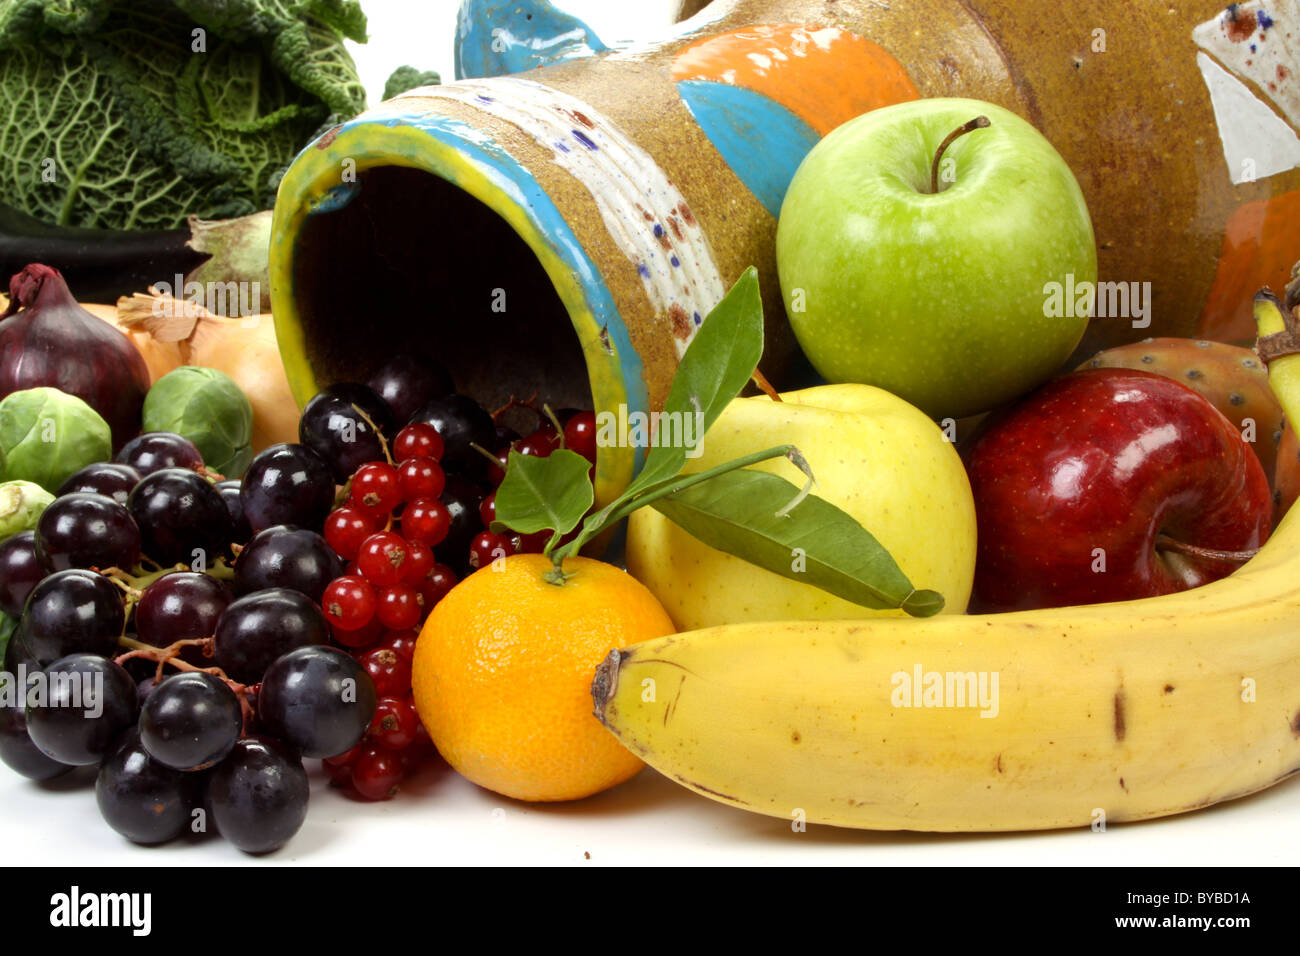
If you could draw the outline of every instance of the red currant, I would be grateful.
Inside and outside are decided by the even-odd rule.
[[[323,768],[329,776],[332,785],[340,787],[344,787],[352,783],[352,767],[347,765],[341,766],[333,766],[326,762],[322,763]]]
[[[438,562],[419,586],[420,591],[426,613],[430,611],[459,581],[452,567]]]
[[[398,483],[402,498],[408,502],[421,497],[438,498],[445,488],[445,475],[439,463],[429,457],[417,457],[403,460],[398,467]]]
[[[392,630],[405,630],[413,628],[420,624],[424,614],[422,602],[419,593],[415,588],[405,585],[398,585],[381,589],[378,594],[378,601],[374,614],[386,628]]]
[[[404,764],[397,754],[376,746],[365,747],[352,767],[352,783],[358,794],[368,799],[375,800],[387,799],[395,794],[405,774]]]
[[[565,447],[581,455],[595,465],[597,454],[597,433],[595,412],[585,411],[573,415],[566,424],[564,429]]]
[[[378,696],[404,696],[411,691],[411,663],[395,651],[387,648],[376,648],[365,652],[358,660],[372,678]]]
[[[547,457],[559,447],[560,441],[559,436],[551,424],[547,423],[515,444],[515,449],[520,455],[530,456]]]
[[[359,577],[343,576],[332,581],[325,589],[322,596],[322,608],[329,623],[338,631],[353,632],[365,627],[376,614],[376,595],[370,584],[364,579]]]
[[[514,553],[511,540],[503,535],[499,535],[489,531],[485,531],[478,534],[470,544],[469,565],[476,568],[484,568],[494,560],[506,557]]]
[[[534,533],[519,535],[519,543],[515,553],[526,553],[539,554],[543,552],[552,535],[552,530],[543,530]]]
[[[416,762],[437,754],[437,750],[428,734],[427,729],[421,720],[418,724],[414,741],[402,754]],[[413,698],[408,697],[407,701],[414,710],[415,708]]]
[[[350,497],[353,504],[376,516],[387,516],[402,500],[397,468],[385,462],[371,462],[358,469],[352,478]]]
[[[402,533],[411,540],[433,547],[445,539],[450,530],[451,522],[451,513],[438,498],[417,498],[407,504],[402,516],[401,527]]]
[[[379,699],[374,717],[369,728],[370,740],[392,751],[400,751],[411,745],[416,738],[419,719],[413,707],[404,699],[392,697],[384,697]]]
[[[403,573],[402,583],[417,588],[425,580],[436,564],[436,560],[432,551],[427,545],[418,541],[408,541],[407,545],[408,551]]]
[[[444,452],[444,443],[440,435],[432,425],[425,423],[415,423],[406,426],[398,432],[392,446],[392,454],[399,461],[415,457],[427,457],[439,462]]]
[[[329,769],[350,767],[359,755],[363,746],[359,743],[348,750],[341,754],[331,757],[324,758],[322,762],[325,767]]]
[[[415,644],[418,638],[418,632],[413,629],[400,631],[388,631],[383,634],[378,646],[383,649],[393,650],[408,661],[412,661],[415,649]]]
[[[487,476],[489,481],[494,487],[499,486],[504,479],[508,463],[510,447],[506,446],[494,453],[495,463],[488,464]]]
[[[356,556],[361,543],[365,538],[379,530],[380,525],[371,514],[364,509],[350,506],[344,506],[330,513],[325,522],[323,536],[332,549],[345,561],[352,561]]]
[[[360,571],[371,584],[378,587],[388,587],[400,583],[405,573],[405,564],[408,552],[407,542],[399,534],[389,531],[372,534],[363,542],[358,555],[357,562]]]
[[[359,629],[352,631],[341,630],[337,627],[331,627],[331,634],[340,645],[353,650],[367,648],[374,644],[383,632],[383,625],[373,616],[369,623]]]

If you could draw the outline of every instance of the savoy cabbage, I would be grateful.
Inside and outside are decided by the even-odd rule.
[[[365,107],[365,94],[342,39],[365,40],[365,18],[356,0],[0,0],[0,199],[48,222],[64,225],[146,229],[181,227],[189,214],[210,220],[238,216],[270,207],[277,176],[321,124],[350,117]]]

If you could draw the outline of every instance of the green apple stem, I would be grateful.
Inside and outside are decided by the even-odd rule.
[[[784,457],[788,459],[807,475],[809,483],[788,507],[792,507],[809,492],[813,478],[810,467],[796,446],[787,444],[773,447],[738,458],[698,473],[678,476],[649,486],[636,495],[592,515],[584,523],[580,534],[564,546],[551,550],[550,544],[544,552],[553,560],[557,571],[566,557],[578,554],[585,544],[641,507],[722,474],[770,459]],[[558,578],[551,583],[563,583]]]
[[[930,194],[937,194],[939,190],[939,168],[941,159],[945,151],[957,138],[976,129],[990,127],[990,122],[987,116],[980,115],[954,130],[941,142],[932,161],[930,181]]]
[[[1240,551],[1228,551],[1198,546],[1161,534],[1157,536],[1155,544],[1157,550],[1173,551],[1206,560],[1244,564],[1253,558],[1258,552],[1259,548]]]

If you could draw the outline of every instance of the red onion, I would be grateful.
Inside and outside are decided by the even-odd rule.
[[[74,299],[60,272],[48,266],[33,263],[11,278],[9,307],[0,320],[0,399],[16,391],[42,386],[53,387],[82,399],[103,417],[111,429],[115,451],[139,432],[142,404],[150,382],[146,365],[136,346],[121,332],[87,312]]]

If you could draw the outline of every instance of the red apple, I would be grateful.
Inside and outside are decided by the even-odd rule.
[[[1241,562],[1210,559],[1196,550],[1250,552],[1267,539],[1272,509],[1268,479],[1239,431],[1205,398],[1169,378],[1137,370],[1098,368],[1075,372],[1053,380],[1017,404],[989,416],[965,453],[978,522],[977,561],[971,610],[1000,611],[1095,603],[1148,597],[1198,586],[1231,573]]]

